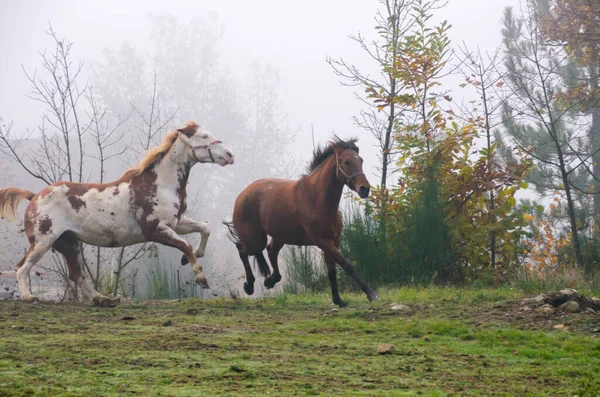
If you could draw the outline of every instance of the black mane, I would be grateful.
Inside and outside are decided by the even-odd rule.
[[[307,174],[310,174],[330,156],[334,154],[334,150],[333,145],[337,149],[345,150],[346,149],[354,150],[358,154],[360,149],[356,146],[357,138],[352,138],[345,141],[338,137],[339,136],[334,135],[333,140],[324,147],[323,148],[319,146],[314,150],[312,159],[306,168]]]

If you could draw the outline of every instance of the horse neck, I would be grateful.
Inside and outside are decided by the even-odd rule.
[[[171,148],[154,168],[157,178],[157,180],[161,186],[180,186],[182,183],[185,188],[191,168],[193,166],[194,162],[189,155],[183,143],[178,140],[177,139]]]
[[[325,211],[336,211],[339,207],[339,205],[343,191],[344,183],[340,181],[336,173],[337,164],[334,156],[330,156],[320,168],[315,172],[307,177],[308,181],[312,187],[311,192],[309,192],[315,196],[318,209],[322,209]]]

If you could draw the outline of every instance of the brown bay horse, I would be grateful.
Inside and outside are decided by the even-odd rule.
[[[245,293],[253,295],[255,279],[249,261],[249,256],[255,256],[261,273],[265,278],[264,285],[270,289],[281,279],[277,261],[279,252],[284,245],[309,246],[315,245],[323,251],[332,293],[333,302],[342,308],[347,305],[339,296],[336,274],[336,262],[351,277],[356,281],[370,301],[377,299],[379,295],[361,280],[354,267],[339,251],[342,223],[339,205],[344,186],[356,191],[362,199],[368,197],[371,186],[362,170],[363,159],[359,156],[355,139],[344,141],[336,137],[326,148],[316,148],[308,168],[308,174],[295,181],[271,178],[258,180],[249,185],[236,199],[232,222],[225,222],[235,243],[246,272]],[[273,270],[272,275],[262,252],[266,247]],[[267,247],[267,236],[271,236],[272,240]]]

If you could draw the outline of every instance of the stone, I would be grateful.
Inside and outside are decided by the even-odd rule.
[[[581,294],[577,291],[573,289],[568,288],[556,292],[552,292],[546,295],[544,302],[550,304],[555,307],[559,307],[563,304],[569,301],[578,301],[582,298]]]
[[[541,294],[537,296],[536,297],[531,299],[531,302],[536,303],[543,303],[546,296],[543,294]]]
[[[549,304],[544,304],[535,310],[536,312],[545,313],[553,313],[554,311],[555,310],[553,306]]]
[[[394,346],[390,344],[385,344],[387,345],[380,345],[377,350],[377,354],[383,355],[387,354],[391,354],[395,349],[395,347]]]
[[[597,313],[596,310],[593,309],[589,307],[587,308],[586,308],[584,312],[590,314],[595,314]]]
[[[409,306],[402,304],[394,304],[391,306],[391,310],[396,311],[409,311],[411,310]]]
[[[567,289],[560,290],[559,293],[573,298],[577,298],[581,296],[581,294],[576,290],[571,288],[567,288]]]
[[[553,328],[557,330],[565,330],[566,328],[567,327],[563,324],[557,324],[556,326],[555,324]]]
[[[576,313],[581,311],[581,309],[579,303],[574,301],[568,301],[559,306],[559,309],[569,313]]]

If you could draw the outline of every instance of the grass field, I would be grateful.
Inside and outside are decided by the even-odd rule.
[[[273,298],[251,299],[188,300],[180,302],[126,302],[114,309],[99,309],[86,304],[27,304],[11,301],[0,302],[0,396],[27,395],[144,395],[167,396],[248,395],[507,395],[600,396],[600,316],[587,314],[545,314],[521,311],[519,302],[525,294],[508,289],[488,290],[430,288],[382,290],[380,299],[370,305],[362,295],[344,294],[352,306],[339,310],[333,309],[328,295],[286,295]],[[377,354],[378,345],[391,344],[396,348],[389,354]],[[411,311],[392,311],[391,303],[407,304]],[[566,324],[566,332],[553,329],[556,324]]]

